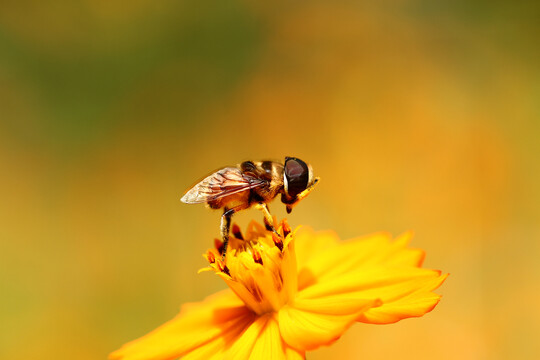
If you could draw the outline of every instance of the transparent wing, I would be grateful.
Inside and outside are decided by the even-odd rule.
[[[267,182],[264,180],[258,179],[248,174],[242,174],[240,169],[233,167],[227,167],[216,172],[205,178],[185,193],[181,200],[182,202],[190,204],[204,203],[244,191],[264,186]]]

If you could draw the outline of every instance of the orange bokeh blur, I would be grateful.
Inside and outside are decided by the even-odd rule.
[[[180,203],[182,192],[213,170],[245,160],[278,159],[294,155],[310,163],[322,182],[287,218],[292,227],[305,223],[317,230],[334,229],[342,239],[386,229],[395,235],[414,229],[412,246],[427,250],[426,266],[452,274],[439,291],[444,299],[430,315],[386,326],[357,324],[334,346],[308,354],[309,359],[534,359],[539,358],[540,302],[540,242],[539,82],[537,2],[515,7],[511,3],[402,1],[273,3],[172,1],[29,1],[0,3],[0,309],[0,359],[103,359],[113,350],[173,317],[182,303],[199,300],[226,286],[214,276],[196,273],[205,263],[202,255],[219,235],[219,213]],[[252,209],[234,218],[242,225],[262,214]],[[286,214],[278,200],[269,206],[278,219]]]

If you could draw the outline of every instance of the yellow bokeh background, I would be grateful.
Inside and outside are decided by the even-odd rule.
[[[412,246],[427,250],[426,266],[452,274],[439,291],[444,297],[432,314],[386,326],[356,324],[335,345],[308,354],[309,359],[540,359],[540,206],[540,50],[538,46],[540,6],[536,2],[440,1],[349,1],[247,2],[75,0],[36,1],[1,1],[0,6],[0,359],[102,359],[122,344],[148,332],[175,315],[181,303],[200,300],[226,285],[215,276],[196,271],[205,265],[202,254],[219,234],[219,213],[180,203],[179,198],[188,187],[212,170],[242,161],[297,156],[311,163],[322,183],[288,218],[293,227],[303,223],[319,230],[333,229],[344,239],[385,229],[396,235],[410,229],[416,231]],[[252,209],[235,218],[242,225],[262,215]],[[278,200],[270,208],[279,218],[286,215]]]

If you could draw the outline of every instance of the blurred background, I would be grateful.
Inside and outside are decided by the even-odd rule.
[[[178,201],[185,190],[213,170],[249,159],[281,159],[288,154],[311,162],[322,183],[288,218],[292,226],[304,224],[320,230],[333,229],[344,239],[385,229],[396,235],[412,228],[416,234],[412,246],[427,250],[426,266],[452,274],[439,291],[444,296],[436,310],[424,317],[386,326],[356,324],[335,346],[310,353],[308,359],[536,359],[540,357],[540,226],[540,46],[539,2],[475,1],[280,1],[260,4],[244,1],[25,0],[0,3],[0,359],[103,359],[122,344],[144,334],[173,317],[182,303],[198,300],[226,286],[215,275],[196,272],[206,264],[201,255],[219,234],[219,213]],[[262,216],[253,209],[235,218],[242,225]],[[279,218],[286,215],[278,200],[270,207]]]

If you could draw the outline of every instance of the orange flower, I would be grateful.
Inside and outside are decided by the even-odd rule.
[[[305,352],[333,343],[354,323],[389,324],[405,318],[422,316],[433,309],[441,298],[433,292],[447,278],[438,271],[420,268],[425,252],[406,248],[412,233],[407,233],[392,241],[387,233],[379,233],[343,242],[332,232],[316,232],[305,228],[292,232],[286,222],[282,221],[278,229],[281,238],[255,222],[251,222],[244,237],[235,226],[227,255],[225,267],[217,250],[210,250],[205,256],[210,263],[208,268],[224,279],[230,288],[209,297],[202,302],[184,305],[179,315],[150,333],[125,345],[110,355],[110,359],[136,360],[197,359],[305,359]]]

